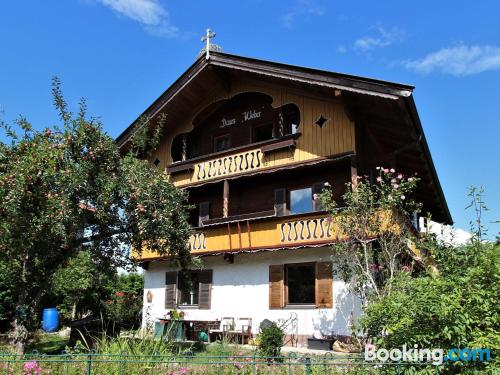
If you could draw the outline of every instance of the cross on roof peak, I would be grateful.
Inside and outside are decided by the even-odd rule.
[[[219,46],[210,42],[211,39],[215,38],[216,34],[216,33],[209,28],[206,29],[206,34],[201,39],[202,42],[206,42],[206,46],[204,48],[205,56],[206,60],[208,60],[210,56],[210,51],[211,49],[215,51],[222,51],[222,48]],[[203,52],[203,48],[202,51],[200,52]]]

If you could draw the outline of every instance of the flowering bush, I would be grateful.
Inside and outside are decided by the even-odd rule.
[[[337,242],[333,248],[338,263],[335,270],[341,279],[347,282],[353,292],[366,304],[369,297],[379,298],[391,291],[391,283],[396,274],[403,271],[409,272],[412,267],[413,259],[407,244],[414,238],[409,224],[415,212],[419,212],[421,206],[412,199],[418,180],[415,176],[407,177],[393,169],[376,167],[378,175],[373,183],[368,177],[358,177],[354,183],[349,183],[347,191],[342,197],[342,206],[334,201],[331,189],[327,186],[319,196],[324,206],[338,225],[338,234],[349,240]]]
[[[140,321],[140,317],[142,309],[142,296],[130,293],[126,293],[122,291],[117,291],[111,298],[105,302],[106,309],[108,318],[117,325],[123,328],[132,328],[137,326]]]
[[[23,366],[23,371],[24,375],[37,375],[42,373],[42,369],[36,361],[29,361],[31,362],[26,362]]]

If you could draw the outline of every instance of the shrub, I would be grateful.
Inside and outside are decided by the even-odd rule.
[[[275,322],[266,327],[262,328],[260,333],[258,337],[258,346],[259,354],[266,357],[279,357],[281,354],[281,347],[283,346],[284,332]],[[277,360],[277,358],[274,359]]]
[[[396,280],[393,292],[379,301],[374,302],[366,307],[360,322],[362,326],[374,340],[377,346],[388,348],[399,348],[404,344],[411,346],[416,344],[421,348],[441,348],[445,350],[455,348],[487,348],[491,350],[493,362],[489,366],[499,365],[495,355],[500,349],[498,302],[500,298],[500,293],[497,286],[500,281],[500,245],[485,244],[470,245],[459,248],[447,247],[428,249],[434,255],[439,274],[426,274],[413,278],[408,275],[400,275]],[[448,373],[463,373],[467,364],[463,363],[448,364]],[[488,365],[484,364],[479,366],[488,371]]]

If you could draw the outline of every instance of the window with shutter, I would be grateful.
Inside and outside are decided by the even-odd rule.
[[[275,202],[274,207],[276,216],[278,216],[278,217],[287,215],[286,196],[286,189],[282,188],[278,189],[277,188],[274,192]]]
[[[206,201],[207,202],[201,202],[199,205],[199,219],[198,226],[202,226],[203,225],[203,221],[208,220],[210,217],[209,212],[210,202]]]
[[[282,308],[284,305],[284,265],[270,265],[269,268],[269,308]]]
[[[323,206],[319,197],[319,196],[322,192],[324,188],[324,182],[320,182],[312,185],[313,203],[313,211],[320,211],[324,210]]]
[[[316,291],[316,307],[321,308],[329,308],[333,307],[333,287],[332,266],[332,262],[316,262],[316,283],[315,287]]]
[[[201,270],[198,275],[199,285],[199,292],[198,305],[200,309],[211,309],[211,300],[212,278],[212,270]]]
[[[174,308],[176,307],[177,297],[177,274],[176,270],[171,272],[166,272],[166,276],[165,297],[165,308],[168,309]]]

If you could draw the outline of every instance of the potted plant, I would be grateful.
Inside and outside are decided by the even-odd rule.
[[[185,315],[185,311],[174,309],[169,311],[166,315],[170,320],[170,322],[167,329],[168,335],[178,341],[183,341],[183,325],[182,321]]]

